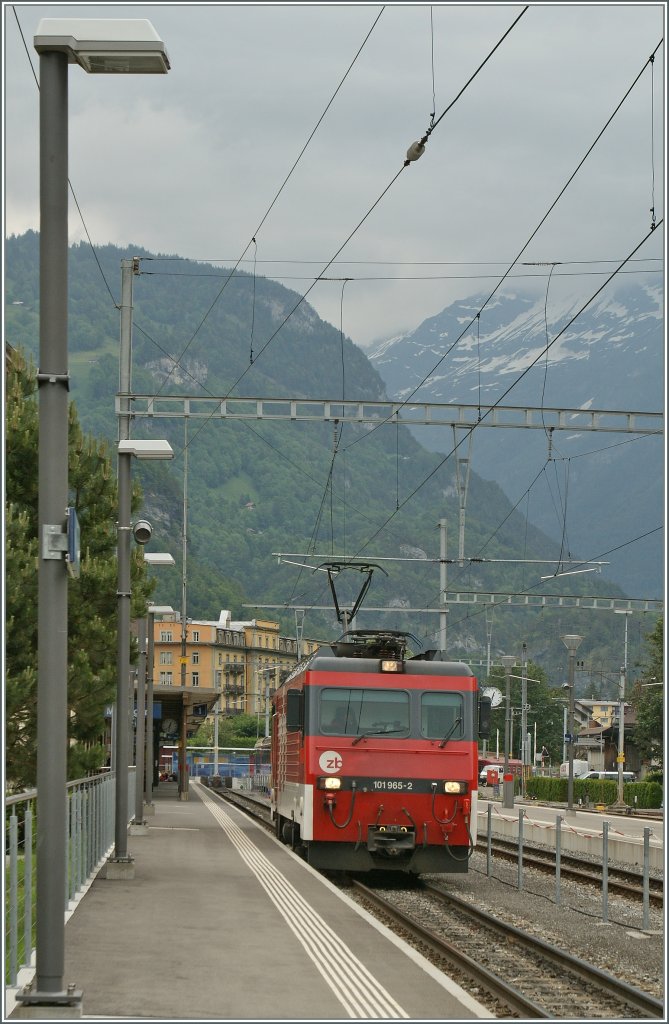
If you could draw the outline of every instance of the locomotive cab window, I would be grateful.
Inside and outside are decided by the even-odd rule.
[[[426,692],[421,695],[421,733],[425,738],[442,740],[447,736],[455,739],[462,738],[464,734],[464,709],[462,695],[457,693],[437,692]]]
[[[409,729],[409,696],[407,692],[375,689],[354,689],[338,688],[324,688],[321,694],[319,709],[320,732],[324,735],[361,735],[406,734]]]

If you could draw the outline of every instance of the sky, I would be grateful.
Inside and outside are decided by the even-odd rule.
[[[649,232],[654,207],[656,223],[665,216],[665,51],[662,47],[531,242],[525,245],[664,36],[665,4],[537,4],[529,7],[470,84],[469,80],[524,9],[521,4],[153,4],[3,4],[4,61],[4,226],[6,235],[39,228],[37,55],[32,41],[41,18],[147,18],[165,43],[172,67],[166,76],[89,75],[74,65],[69,72],[69,176],[86,225],[71,202],[70,241],[136,245],[155,253],[174,255],[255,271],[303,294],[319,314],[363,347],[415,327],[457,299],[490,290],[514,259],[537,263],[624,259]],[[544,291],[547,267],[517,268],[538,278],[507,281],[506,288]],[[636,254],[647,259],[664,255],[664,224]],[[408,146],[423,137],[434,119],[423,157],[404,168]],[[592,291],[593,278],[574,274],[569,285]]]

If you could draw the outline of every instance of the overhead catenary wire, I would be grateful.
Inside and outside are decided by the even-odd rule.
[[[441,468],[479,424],[493,412],[510,392],[526,375],[530,370],[559,339],[594,300],[616,275],[626,261],[626,259],[593,294],[587,300],[551,341],[514,380],[503,393],[483,414],[480,421],[464,432],[462,437],[427,476],[402,502],[399,509],[392,513],[385,522],[362,546],[357,553],[365,549],[400,511],[427,483]],[[629,255],[628,259],[637,252],[652,234],[652,229],[642,238]],[[658,227],[664,222],[658,221]]]
[[[254,242],[291,176],[295,170],[315,134],[353,67],[385,9],[384,5],[375,19],[366,36],[334,92],[294,163],[255,230],[251,240]],[[170,375],[174,372],[207,320],[220,298],[241,261],[245,256],[252,242],[249,242],[240,256],[231,272],[225,280],[222,286],[181,353]],[[197,432],[198,433],[203,429],[204,423]],[[165,380],[161,387],[165,387]]]
[[[300,297],[276,329],[258,352],[257,358],[263,354],[288,321],[302,304],[324,274],[373,212],[398,179],[411,161],[406,160],[337,250],[311,285]],[[450,104],[435,123],[435,127],[463,94],[520,19],[528,8],[526,7],[507,30]],[[227,393],[227,397],[236,389],[251,368],[247,367],[230,387]],[[200,328],[199,326],[179,358],[181,359]],[[204,429],[210,419],[206,419],[200,427],[197,433]],[[226,280],[224,288],[237,268],[238,262],[231,274]],[[218,299],[218,295],[210,307],[209,313]]]
[[[628,97],[652,60],[649,58],[644,64],[625,93],[564,185],[526,241],[518,254],[502,276],[493,290],[475,315],[467,324],[459,335],[441,356],[437,362],[422,380],[401,403],[408,404],[413,396],[435,372],[444,360],[467,334],[471,328],[475,319],[488,305],[532,241],[570,185]],[[351,443],[355,444],[368,437],[381,426],[388,421],[387,417],[363,436]],[[664,41],[660,40],[653,52],[652,59]],[[621,266],[628,262],[628,255]],[[651,228],[651,234],[654,230],[655,224]],[[615,272],[619,272],[620,266]]]
[[[261,349],[258,355],[263,353],[310,293],[325,272],[329,268],[370,215],[411,161],[407,159],[374,203],[356,226],[308,289],[300,298]],[[420,156],[424,148],[424,143],[445,116],[467,89],[529,8],[528,4],[520,13],[436,121],[433,120],[422,143],[413,143],[413,147],[420,146]],[[177,367],[213,309],[248,249],[248,244],[232,271],[226,278],[222,287],[178,358],[176,364],[161,386],[161,390]],[[254,234],[254,240],[288,179],[287,177]],[[239,385],[248,371],[248,366],[229,389],[228,395]],[[351,65],[355,62],[378,20],[379,14]],[[288,175],[290,177],[314,133],[311,136]],[[350,66],[332,98],[331,103],[349,72]],[[318,122],[319,125],[330,104]],[[205,427],[206,423],[199,428],[198,433]]]
[[[322,275],[314,278],[301,275],[273,274],[271,280],[279,282],[294,280],[318,283],[338,283],[343,280],[351,282],[368,282],[435,281],[464,280],[468,281],[498,279],[498,274],[468,274],[410,275],[349,275],[345,278]],[[219,274],[141,271],[144,276],[168,277],[221,278]],[[506,280],[539,280],[548,276],[544,273],[517,273],[507,275]],[[573,277],[602,276],[608,271],[590,271],[570,272],[555,275],[562,278]],[[623,272],[627,274],[663,274],[662,268],[636,268]],[[246,276],[237,278],[238,281],[246,281]],[[176,362],[178,357],[172,357]]]

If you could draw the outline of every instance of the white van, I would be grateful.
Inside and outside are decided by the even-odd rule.
[[[583,781],[591,779],[605,780],[618,782],[618,771],[595,771],[593,770],[588,772],[584,776],[580,776]],[[630,783],[635,781],[635,774],[630,771],[623,771],[622,775],[624,783]]]
[[[574,759],[573,764],[573,778],[583,778],[589,773],[589,765],[587,760],[578,759]],[[561,778],[568,778],[569,772],[569,761],[561,763],[559,773]]]

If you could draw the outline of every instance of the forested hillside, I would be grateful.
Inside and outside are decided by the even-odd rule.
[[[245,605],[333,606],[325,573],[277,561],[280,551],[299,564],[308,551],[328,558],[355,555],[380,563],[365,605],[433,609],[439,604],[439,519],[448,519],[449,559],[456,559],[460,508],[453,462],[423,448],[405,428],[332,423],[304,424],[266,420],[137,419],[132,424],[133,437],[167,437],[178,455],[172,464],[134,465],[144,487],[145,513],[155,527],[150,549],[172,551],[177,567],[157,570],[156,601],[180,607],[185,444],[187,440],[187,612],[193,618],[217,618],[221,608],[229,608],[235,618],[277,617],[289,634],[295,630],[294,612]],[[97,248],[97,261],[87,244],[70,248],[70,390],[85,431],[116,441],[115,397],[118,390],[120,260],[140,256],[140,274],[134,277],[133,394],[371,399],[385,398],[382,380],[360,348],[317,315],[299,295],[270,280],[211,265],[149,254],[137,246]],[[453,656],[485,661],[486,651],[519,653],[523,639],[528,642],[528,656],[558,678],[567,666],[560,633],[577,631],[586,636],[581,690],[615,691],[620,639],[609,617],[576,610],[532,611],[514,607],[499,608],[487,622],[484,607],[450,606],[447,647]],[[622,594],[620,590],[585,577],[539,585],[540,568],[514,559],[558,559],[560,548],[514,512],[499,486],[472,474],[467,497],[465,563],[448,565],[448,591],[513,591]],[[39,335],[38,236],[33,232],[6,241],[6,340],[36,356]],[[397,611],[391,614],[362,612],[358,624],[410,629],[421,638],[438,630],[437,614]],[[306,635],[332,637],[340,630],[332,611],[308,611],[304,626]],[[631,632],[631,654],[654,624],[639,615]],[[359,573],[341,573],[344,602],[362,581]]]

